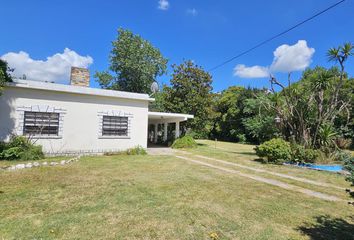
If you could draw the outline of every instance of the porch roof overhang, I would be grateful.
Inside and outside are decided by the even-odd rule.
[[[194,118],[194,116],[193,115],[177,113],[158,112],[148,112],[148,120],[152,122],[164,123],[167,122],[167,123],[178,122],[186,121],[186,120]]]

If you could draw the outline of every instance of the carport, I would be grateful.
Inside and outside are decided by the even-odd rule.
[[[169,129],[174,135],[175,139],[179,137],[181,132],[180,129],[180,122],[186,121],[186,120],[194,118],[194,115],[176,113],[156,112],[148,112],[148,142],[153,143],[157,143],[160,136],[164,142],[168,140],[168,135]],[[171,127],[172,127],[172,131],[171,131]]]

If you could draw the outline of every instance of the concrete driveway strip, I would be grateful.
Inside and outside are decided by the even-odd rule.
[[[255,175],[240,172],[240,171],[235,170],[215,165],[187,157],[176,155],[175,156],[175,157],[194,163],[200,165],[230,173],[239,175],[240,176],[255,180],[256,181],[268,184],[279,187],[285,189],[303,193],[309,196],[318,198],[323,200],[332,201],[347,201],[334,196],[314,191],[304,188],[289,184],[276,180],[262,177]]]
[[[241,164],[231,162],[218,159],[204,156],[200,155],[193,155],[196,157],[221,163],[227,165],[235,166],[241,168],[261,173],[266,173],[272,175],[289,179],[318,186],[325,187],[329,187],[345,191],[345,188],[326,183],[307,179],[305,178],[297,177],[285,174],[275,172],[267,170],[251,167]],[[181,153],[185,153],[184,151],[180,151]]]

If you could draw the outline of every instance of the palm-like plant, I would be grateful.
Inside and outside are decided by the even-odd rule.
[[[320,127],[318,135],[318,141],[319,145],[326,154],[327,155],[334,149],[336,148],[336,143],[335,141],[337,136],[337,132],[334,130],[332,126],[328,124],[325,124]]]
[[[327,53],[328,60],[331,61],[337,62],[340,64],[341,70],[340,78],[340,82],[342,82],[344,73],[344,64],[349,57],[354,55],[354,46],[353,44],[348,42],[349,43],[344,43],[343,45],[336,48],[334,47],[329,49]]]
[[[330,112],[333,113],[336,108],[338,104],[338,100],[339,92],[342,87],[344,83],[344,73],[345,63],[350,56],[354,55],[354,46],[353,44],[348,42],[349,43],[344,43],[343,45],[336,48],[332,48],[328,50],[327,54],[329,61],[339,62],[341,70],[340,74],[340,78],[339,82],[335,88],[334,95],[333,93],[331,101],[330,106]]]
[[[344,43],[343,46],[340,46],[336,48],[330,48],[327,53],[327,54],[329,61],[332,61],[339,62],[341,66],[341,68],[344,68],[344,63],[348,58],[350,56],[354,55],[354,45],[351,43]]]

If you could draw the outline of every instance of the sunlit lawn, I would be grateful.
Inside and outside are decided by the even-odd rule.
[[[242,164],[249,166],[255,167],[292,175],[300,177],[304,177],[312,180],[316,180],[325,182],[333,184],[346,188],[351,185],[343,179],[345,178],[342,175],[330,172],[312,170],[290,166],[277,165],[271,164],[263,164],[259,161],[257,156],[254,151],[254,145],[241,144],[226,142],[216,141],[218,142],[207,140],[198,140],[199,146],[197,149],[187,150],[194,153],[225,160]]]
[[[79,162],[63,166],[45,167],[8,172],[0,171],[0,239],[210,239],[210,233],[216,233],[220,239],[312,239],[350,239],[354,230],[353,223],[354,207],[342,202],[329,202],[248,179],[201,166],[170,156],[111,156],[107,157],[84,157]],[[252,160],[254,157],[249,146],[230,145],[232,152],[219,151],[205,145],[191,151],[200,154],[239,162],[280,172],[288,172],[297,176],[316,178],[343,186],[348,186],[341,176],[314,171],[273,166],[265,166]],[[239,151],[237,156],[233,151]]]

